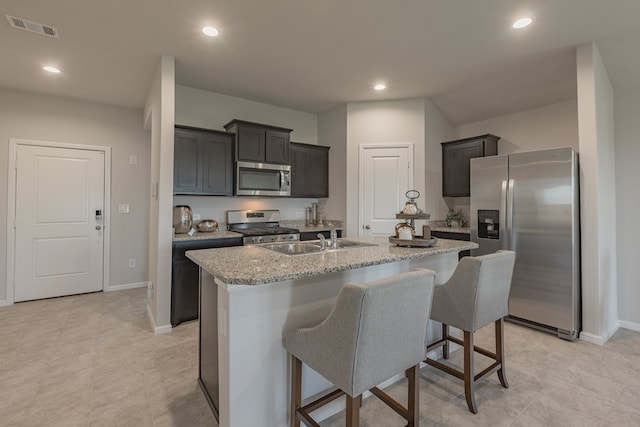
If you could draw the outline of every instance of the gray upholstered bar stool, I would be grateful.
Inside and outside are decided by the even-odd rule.
[[[285,338],[285,347],[291,355],[292,371],[291,404],[291,425],[298,427],[301,421],[310,426],[318,426],[309,413],[345,394],[346,398],[346,426],[359,426],[359,410],[363,392],[369,390],[408,421],[408,426],[417,426],[419,422],[419,386],[418,379],[420,362],[424,359],[426,331],[431,305],[435,273],[430,270],[422,269],[410,272],[401,273],[385,279],[362,284],[348,283],[341,289],[334,306],[327,318],[315,327],[288,331]],[[302,363],[306,364],[334,384],[338,389],[306,405],[301,407]],[[404,407],[375,386],[399,373],[404,373],[408,376],[408,409]]]
[[[427,358],[425,362],[464,381],[465,395],[469,410],[475,414],[477,410],[474,393],[476,383],[483,378],[497,371],[498,377],[503,387],[508,388],[504,365],[504,344],[503,319],[508,313],[508,300],[516,252],[508,251],[499,251],[493,254],[475,257],[465,257],[461,259],[452,276],[445,284],[435,287],[431,315],[431,319],[442,323],[442,339],[428,345],[427,352],[443,346],[443,358],[449,359],[449,341],[462,345],[464,353],[464,370],[460,371],[438,361]],[[474,345],[474,332],[494,321],[495,326],[495,353]],[[478,374],[474,375],[474,351],[493,359],[494,363]],[[449,326],[453,326],[463,331],[464,336],[463,340],[449,334]]]

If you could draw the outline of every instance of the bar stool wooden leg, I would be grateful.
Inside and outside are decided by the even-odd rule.
[[[300,427],[300,421],[297,415],[297,411],[301,406],[301,396],[302,374],[302,362],[292,354],[291,356],[292,370],[291,385],[291,398],[290,425],[293,427]]]
[[[418,426],[419,421],[419,365],[416,365],[407,370],[408,386],[408,394],[407,415],[408,427]]]
[[[362,394],[356,397],[352,397],[347,394],[346,397],[346,427],[359,427],[359,411],[361,404],[362,398]]]
[[[499,363],[499,368],[497,372],[501,385],[505,388],[510,388],[506,378],[506,374],[504,364],[504,324],[503,317],[495,322],[495,331],[496,353],[496,362]]]
[[[449,356],[449,338],[448,340],[449,334],[449,325],[445,324],[442,324],[442,337],[444,341],[443,350],[443,358],[448,360]]]
[[[465,395],[468,406],[470,411],[475,414],[477,413],[477,407],[474,394],[475,390],[474,357],[474,347],[473,332],[464,331],[464,343],[463,347],[464,353],[464,373]]]

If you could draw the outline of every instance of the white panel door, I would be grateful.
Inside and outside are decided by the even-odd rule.
[[[103,290],[103,224],[102,220],[104,199],[104,153],[97,151],[25,145],[18,145],[17,150],[15,235],[15,302],[97,291]]]
[[[360,235],[365,236],[372,235],[389,236],[394,234],[394,227],[399,221],[395,216],[400,210],[406,201],[405,193],[413,187],[413,148],[410,143],[396,146],[360,146],[360,198],[361,202],[360,211],[361,216]]]

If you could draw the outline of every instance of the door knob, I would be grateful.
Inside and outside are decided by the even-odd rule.
[[[101,226],[100,225],[96,225],[95,228],[96,230],[100,230],[101,228]]]
[[[368,230],[371,228],[370,225],[367,224],[367,226],[366,224],[364,228]]]

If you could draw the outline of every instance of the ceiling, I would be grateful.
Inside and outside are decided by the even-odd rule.
[[[142,109],[161,53],[176,58],[176,84],[197,88],[318,114],[344,102],[429,97],[455,126],[576,98],[575,47],[593,41],[597,43],[616,93],[640,86],[640,0],[561,0],[394,0],[216,0],[101,0],[1,0],[0,12],[57,27],[58,40],[10,27],[6,19],[0,22],[0,86]],[[534,24],[517,32],[509,26],[521,15],[533,16]],[[213,25],[221,31],[218,38],[206,38],[200,31],[203,25]],[[50,62],[63,70],[58,76],[45,73],[40,68]],[[371,87],[380,80],[388,85],[384,92],[374,92]]]

